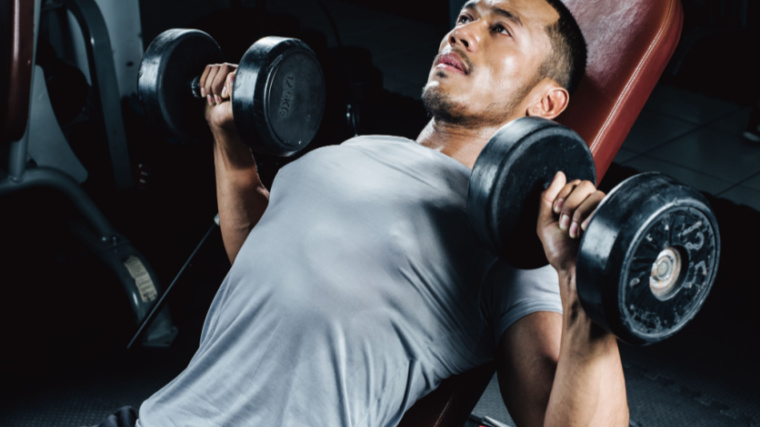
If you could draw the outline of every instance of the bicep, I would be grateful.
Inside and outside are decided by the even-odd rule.
[[[513,419],[519,427],[543,425],[544,416],[551,391],[559,353],[562,322],[561,314],[547,311],[539,311],[524,316],[509,327],[502,335],[497,347],[497,365],[499,385],[503,399]]]

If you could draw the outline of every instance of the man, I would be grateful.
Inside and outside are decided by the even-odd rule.
[[[404,412],[445,378],[496,358],[503,399],[518,425],[627,425],[628,415],[623,374],[615,337],[593,325],[580,307],[575,289],[576,242],[602,195],[590,182],[569,182],[559,173],[544,194],[536,228],[552,268],[518,272],[493,259],[477,242],[467,223],[466,194],[469,172],[483,147],[499,127],[523,115],[556,118],[569,103],[569,90],[582,72],[585,52],[575,58],[568,51],[580,38],[572,35],[573,19],[557,0],[474,0],[465,5],[454,28],[443,40],[422,95],[433,118],[415,141],[382,136],[356,138],[338,146],[318,149],[280,170],[270,194],[260,182],[253,157],[234,127],[229,99],[235,67],[226,63],[208,66],[200,81],[208,101],[206,116],[213,133],[219,215],[225,249],[233,265],[209,311],[199,349],[185,371],[141,406],[139,425],[242,425],[389,426],[397,424]]]

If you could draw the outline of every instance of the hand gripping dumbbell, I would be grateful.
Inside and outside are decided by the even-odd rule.
[[[664,340],[683,328],[700,309],[712,286],[717,270],[720,248],[717,223],[707,201],[699,192],[660,173],[644,173],[633,176],[614,187],[598,206],[580,240],[576,268],[577,288],[582,307],[595,322],[626,342],[642,345]],[[527,117],[509,123],[498,131],[485,147],[474,165],[468,192],[468,212],[474,231],[491,252],[517,267],[534,268],[546,263],[541,244],[535,233],[540,195],[560,169],[571,179],[595,181],[593,158],[585,142],[574,131],[549,120]]]
[[[314,53],[306,44],[296,38],[266,37],[259,40],[248,49],[239,63],[231,95],[234,120],[241,137],[257,152],[285,157],[292,155],[306,147],[316,134],[323,115],[325,103],[325,85],[323,73]],[[200,135],[204,135],[203,104],[191,98],[200,98],[200,77],[206,65],[224,62],[223,53],[216,41],[205,32],[189,29],[170,29],[157,36],[148,47],[141,62],[138,80],[138,95],[146,116],[154,125],[168,134],[192,141]]]

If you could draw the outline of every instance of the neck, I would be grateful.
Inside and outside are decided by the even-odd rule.
[[[487,126],[476,126],[472,127],[442,122],[433,118],[425,127],[417,138],[417,142],[424,146],[436,150],[453,158],[468,167],[472,169],[479,154],[501,125]]]

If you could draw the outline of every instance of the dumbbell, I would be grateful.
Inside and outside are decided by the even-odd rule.
[[[239,63],[231,95],[234,120],[241,137],[257,152],[285,157],[295,154],[307,146],[317,132],[323,115],[325,103],[325,85],[322,70],[313,51],[302,41],[293,38],[265,37],[256,42],[248,49]],[[140,65],[138,81],[138,96],[146,117],[156,127],[166,134],[188,140],[194,140],[205,133],[206,126],[202,116],[203,103],[192,98],[200,98],[200,77],[206,65],[224,62],[222,50],[215,40],[205,32],[191,29],[170,29],[157,36],[147,48]]]
[[[716,219],[706,199],[697,191],[661,173],[645,173],[631,176],[611,190],[598,206],[579,242],[576,272],[577,288],[582,307],[594,322],[631,344],[644,345],[662,341],[682,329],[701,308],[714,282],[719,259],[720,239]],[[587,145],[575,132],[557,123],[527,116],[507,124],[492,137],[476,161],[469,184],[468,213],[474,231],[490,251],[516,267],[533,268],[547,264],[536,230],[540,194],[551,182],[556,172],[562,170],[568,178],[595,181],[595,170],[592,157]]]

